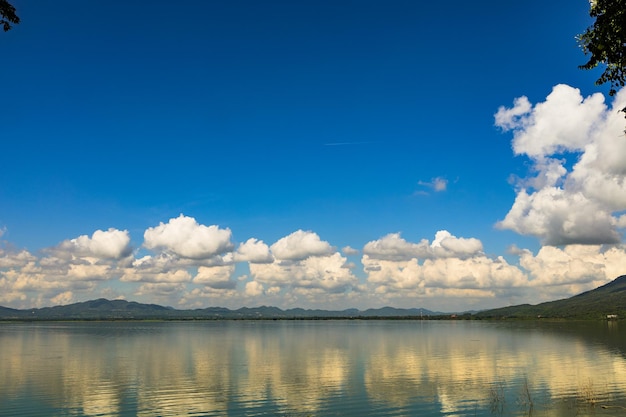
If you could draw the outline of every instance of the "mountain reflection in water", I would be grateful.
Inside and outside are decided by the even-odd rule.
[[[328,415],[413,415],[428,416],[451,415],[612,415],[626,405],[626,339],[619,330],[620,322],[601,323],[373,321],[335,321],[117,322],[71,323],[0,323],[0,416],[54,415],[59,416],[222,416],[279,415],[283,416]]]

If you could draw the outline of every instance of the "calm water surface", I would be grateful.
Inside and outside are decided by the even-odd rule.
[[[612,322],[588,323],[425,321],[224,321],[216,322],[182,322],[0,323],[0,416],[433,416],[593,416],[626,415],[626,323]]]

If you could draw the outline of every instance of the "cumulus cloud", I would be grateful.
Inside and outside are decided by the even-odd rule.
[[[240,244],[235,255],[235,261],[245,261],[253,263],[271,263],[273,259],[268,245],[261,240],[250,238],[244,243]]]
[[[130,238],[128,231],[111,228],[106,231],[96,230],[91,237],[86,235],[82,235],[74,239],[63,241],[52,252],[62,256],[63,253],[75,256],[88,256],[106,259],[118,259],[127,256],[131,253]]]
[[[619,91],[611,108],[607,107],[601,94],[596,94],[583,98],[579,90],[566,85],[556,85],[545,101],[532,106],[524,96],[516,100],[513,108],[500,108],[495,116],[496,125],[507,131],[513,131],[513,149],[515,154],[527,156],[531,162],[531,172],[528,178],[521,178],[518,183],[517,197],[512,207],[503,220],[497,223],[497,227],[540,238],[543,243],[549,245],[619,243],[620,239],[619,229],[626,224],[623,213],[626,208],[626,138],[623,133],[623,116],[617,111],[626,106],[626,90]]]
[[[286,262],[276,261],[270,264],[250,264],[250,272],[254,280],[271,288],[276,287],[281,288],[286,287],[293,288],[314,288],[323,290],[330,293],[342,292],[351,289],[356,283],[356,278],[346,264],[347,259],[337,253],[325,256],[311,256],[303,260]]]
[[[131,258],[130,237],[128,232],[111,228],[106,231],[97,230],[91,236],[85,235],[63,241],[54,247],[42,249],[43,256],[37,256],[25,250],[20,251],[0,249],[0,302],[28,303],[27,307],[48,305],[73,299],[78,293],[84,294],[107,281],[117,279],[122,274],[119,266],[125,263]]]
[[[342,248],[342,252],[346,255],[357,255],[360,253],[358,249],[353,248],[350,246],[346,246]]]
[[[263,285],[256,281],[251,281],[246,283],[245,288],[245,294],[249,296],[254,297],[262,295],[264,291]]]
[[[616,229],[618,220],[614,217],[599,202],[588,199],[582,192],[570,193],[560,188],[554,187],[549,187],[529,194],[526,190],[521,190],[518,194],[512,207],[503,220],[497,223],[497,227],[535,236],[541,237],[545,245],[619,243],[620,236]]]
[[[520,265],[530,273],[530,285],[538,287],[577,284],[588,284],[582,290],[594,288],[626,273],[626,246],[622,245],[603,246],[599,245],[570,245],[563,248],[552,247],[548,246],[541,248],[535,256],[529,251],[524,251],[520,256]],[[580,287],[576,287],[572,294]]]
[[[16,263],[0,268],[0,303],[14,303],[16,307],[26,307],[50,305],[54,299],[60,300],[64,297],[56,298],[64,293],[83,292],[94,289],[99,282],[111,279],[115,276],[113,267],[107,264],[98,264],[96,259],[77,259],[69,260],[61,258],[49,258],[33,259],[24,264]]]
[[[334,250],[328,242],[322,241],[316,233],[309,231],[298,230],[291,234],[280,239],[270,247],[271,251],[275,258],[282,260],[287,260],[296,261],[305,259],[312,256],[323,256],[331,254]]]
[[[11,268],[20,267],[26,265],[27,263],[35,261],[37,258],[29,252],[25,250],[17,251],[18,252],[6,251],[0,248],[0,268]]]
[[[158,252],[144,256],[124,255],[130,246],[128,232],[112,229],[67,240],[37,256],[25,250],[0,248],[0,304],[21,308],[65,303],[87,297],[125,294],[127,298],[141,297],[140,301],[188,308],[219,304],[236,308],[250,302],[283,307],[306,306],[323,308],[368,307],[375,305],[416,306],[444,311],[496,307],[507,304],[532,303],[566,297],[597,287],[626,272],[626,247],[622,245],[569,245],[563,248],[547,246],[535,253],[515,246],[509,248],[508,254],[519,262],[512,263],[504,258],[485,256],[481,240],[471,237],[457,237],[445,230],[439,230],[431,240],[406,241],[399,233],[392,233],[365,244],[361,256],[362,271],[345,256],[359,254],[357,250],[347,246],[340,252],[313,232],[299,230],[280,239],[270,247],[261,240],[252,238],[240,244],[235,252],[230,241],[230,231],[215,226],[211,233],[192,219],[182,216],[158,227],[163,236],[150,240]],[[568,222],[580,226],[572,231],[581,235],[568,238],[574,241],[593,236],[593,210],[580,210],[587,220],[574,217]],[[556,187],[545,187],[534,194],[526,193],[527,198],[545,198],[545,204],[553,209],[561,194],[570,198],[577,195]],[[183,242],[172,237],[186,236],[199,241],[205,232],[213,237],[213,249],[197,245],[183,249]],[[542,223],[548,214],[534,214],[525,212],[526,229],[551,227],[555,223]],[[250,273],[235,278],[236,262],[247,262]],[[583,207],[580,202],[566,200],[562,210],[569,206]],[[209,258],[184,257],[191,254],[202,253]],[[557,194],[543,197],[542,193],[557,189]],[[530,205],[536,210],[540,205],[535,202]],[[595,230],[602,236],[609,231]],[[564,232],[550,231],[553,236]],[[614,221],[620,223],[623,215]],[[185,226],[177,223],[181,218]]]
[[[389,234],[377,240],[368,242],[364,247],[363,252],[368,258],[381,260],[394,261],[407,261],[413,259],[427,259],[453,257],[457,257],[464,258],[482,252],[483,246],[479,239],[471,238],[459,238],[444,230],[437,232],[432,244],[427,240],[423,239],[418,243],[414,243],[408,242],[400,236],[400,233],[395,233]]]
[[[110,279],[110,272],[111,266],[104,264],[92,264],[87,263],[83,264],[70,264],[68,270],[67,274],[67,278],[70,279],[85,281],[94,280],[105,280]]]
[[[67,305],[73,302],[74,300],[74,295],[72,291],[66,291],[59,294],[52,298],[51,299],[52,303],[55,305]]]
[[[231,280],[235,269],[234,265],[226,265],[224,266],[205,267],[203,266],[199,267],[196,275],[193,280],[194,284],[199,284],[216,289],[234,289],[236,285],[236,281]]]
[[[179,258],[174,255],[166,253],[162,253],[155,256],[146,255],[133,261],[130,267],[138,272],[149,273],[153,273],[164,272],[179,268],[180,266]]]
[[[180,299],[186,288],[184,284],[173,282],[157,282],[155,283],[142,283],[135,292],[135,295],[140,296],[145,296],[153,298],[156,297],[168,303],[176,304],[177,300]]]
[[[374,294],[378,301],[393,305],[403,304],[407,306],[418,306],[443,311],[460,311],[473,308],[481,309],[528,302],[538,302],[544,299],[545,288],[533,287],[529,282],[528,272],[518,266],[509,263],[502,257],[488,257],[481,253],[476,253],[469,257],[462,258],[450,257],[426,259],[420,264],[417,259],[398,261],[374,259],[364,254],[362,261],[369,288],[369,293]],[[565,284],[563,289],[558,283],[555,288],[561,290],[556,292],[561,294],[570,291],[569,284]]]
[[[425,240],[415,243],[407,242],[396,234],[388,235],[367,247],[361,259],[370,293],[391,304],[402,302],[412,306],[419,299],[419,305],[439,309],[445,305],[448,311],[462,305],[473,305],[477,308],[487,308],[510,304],[533,303],[568,297],[604,284],[624,273],[623,267],[626,263],[626,254],[622,246],[594,246],[574,245],[561,250],[550,246],[542,248],[535,256],[531,251],[514,246],[509,249],[509,254],[519,259],[519,264],[511,263],[501,256],[493,257],[485,255],[480,240],[473,238],[458,238],[446,231],[439,231],[431,243]]]
[[[423,258],[427,257],[429,244],[427,240],[423,240],[419,243],[410,243],[401,237],[400,233],[390,233],[380,239],[366,243],[363,249],[363,253],[369,257],[382,260],[399,261],[409,260],[415,258]]]
[[[481,241],[475,238],[458,238],[445,230],[437,232],[431,246],[432,251],[436,258],[449,257],[455,257],[464,258],[482,252],[483,248]]]
[[[494,259],[479,255],[467,259],[455,258],[447,258],[429,259],[420,265],[416,259],[405,261],[393,261],[373,259],[364,254],[362,261],[365,270],[368,274],[368,282],[374,285],[375,291],[379,293],[396,292],[408,290],[424,294],[428,288],[451,289],[459,290],[470,289],[483,289],[491,291],[519,286],[525,286],[526,282],[523,272],[516,267],[507,263],[505,259],[501,257]]]
[[[519,125],[523,124],[523,120],[522,116],[526,116],[532,110],[532,106],[525,95],[514,100],[514,106],[511,108],[500,107],[495,115],[495,124],[505,130],[509,130],[517,128]]]
[[[166,270],[160,271],[161,270],[152,271],[140,270],[132,268],[127,268],[119,280],[123,282],[134,282],[157,283],[183,283],[191,281],[192,277],[189,271],[185,269]]]
[[[532,107],[525,96],[515,100],[513,108],[507,109],[501,106],[495,116],[496,125],[506,130],[514,130],[513,148],[516,154],[525,154],[531,157],[541,157],[565,151],[581,151],[589,143],[589,139],[607,113],[603,94],[597,93],[584,99],[579,90],[562,84],[554,87],[552,91],[547,97],[545,102],[539,103]]]
[[[221,229],[216,225],[208,226],[198,224],[194,218],[185,216],[181,214],[178,218],[171,218],[167,224],[160,223],[159,226],[148,228],[144,234],[144,248],[156,250],[163,250],[184,258],[197,259],[210,258],[232,250],[234,246],[231,242],[231,233],[230,229]]]

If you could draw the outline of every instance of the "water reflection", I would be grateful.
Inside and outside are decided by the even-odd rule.
[[[278,337],[263,337],[246,337],[244,341],[244,357],[242,363],[244,370],[238,376],[237,384],[238,394],[245,404],[252,404],[277,401],[285,408],[299,413],[316,412],[324,400],[338,394],[343,387],[346,379],[347,350],[325,344],[328,340],[316,338],[316,334],[289,335],[290,332],[284,332]]]
[[[444,324],[430,322],[418,332],[405,332],[400,326],[395,334],[390,334],[373,342],[364,381],[369,396],[400,408],[422,396],[424,401],[440,402],[442,414],[471,409],[470,399],[479,407],[484,408],[496,400],[493,395],[502,395],[501,402],[507,401],[503,388],[509,385],[509,402],[521,403],[525,401],[552,403],[556,400],[560,402],[579,402],[593,396],[594,400],[609,400],[611,396],[622,396],[626,385],[625,359],[604,347],[588,343],[584,339],[562,334],[548,333],[543,329],[506,328],[453,322]],[[526,388],[532,399],[524,399]],[[442,326],[448,327],[447,331],[442,331]]]
[[[170,416],[267,415],[491,415],[494,411],[506,415],[527,415],[532,406],[534,415],[560,416],[572,414],[585,415],[584,406],[598,405],[625,406],[626,379],[625,342],[615,323],[594,323],[586,326],[461,322],[367,322],[333,321],[321,322],[90,323],[0,324],[0,415]],[[595,416],[607,409],[596,407],[592,410]]]

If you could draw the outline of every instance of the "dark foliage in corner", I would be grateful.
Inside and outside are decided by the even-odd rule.
[[[17,24],[20,22],[20,18],[17,16],[15,7],[10,4],[7,0],[0,0],[0,24],[5,32],[12,28],[11,24]]]
[[[590,16],[595,18],[595,23],[577,38],[583,50],[590,58],[586,64],[580,66],[581,69],[592,69],[601,64],[605,66],[604,71],[598,79],[596,85],[610,83],[610,96],[616,94],[618,88],[625,86],[626,80],[626,0],[591,0]],[[626,108],[622,109],[626,113]]]

